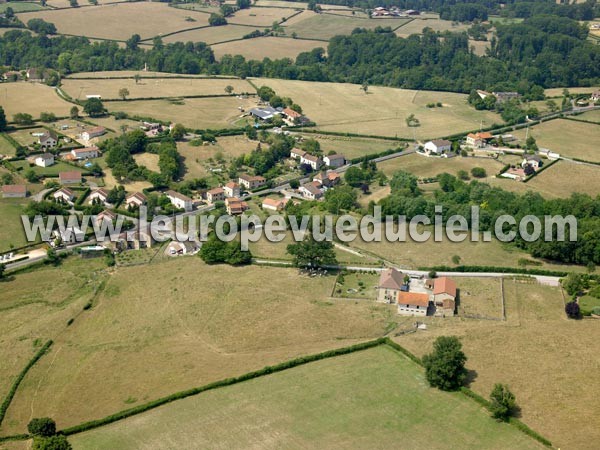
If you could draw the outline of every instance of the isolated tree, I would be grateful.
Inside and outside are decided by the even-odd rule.
[[[333,265],[337,264],[333,243],[325,240],[319,242],[314,239],[313,235],[309,231],[303,241],[293,244],[287,245],[287,253],[293,256],[293,262],[294,266],[302,268],[317,268],[329,265]]]
[[[228,84],[225,88],[225,92],[228,94],[231,94],[234,90],[233,86],[229,85]]]
[[[45,416],[44,418],[34,418],[30,421],[28,425],[28,429],[29,433],[35,436],[39,436],[46,437],[52,436],[56,434],[56,424],[54,420]]]
[[[141,77],[139,74],[135,74],[133,78],[134,78],[136,84],[140,83]]]
[[[120,88],[118,92],[119,97],[123,99],[121,100],[126,100],[126,99],[130,94],[129,90],[126,88]]]
[[[363,82],[361,88],[365,93],[366,95],[368,92],[369,86],[368,82],[364,81],[366,82]]]
[[[508,386],[501,384],[495,384],[493,389],[490,395],[492,416],[499,420],[506,421],[513,415],[516,408],[516,400],[514,394],[509,390]]]
[[[465,355],[462,351],[462,345],[456,336],[441,336],[436,339],[434,343],[434,349],[432,353],[428,354],[423,357],[423,364],[426,370],[426,377],[430,385],[439,389],[449,391],[456,390],[462,386],[466,376],[465,363],[467,359]]]
[[[484,168],[480,167],[475,167],[471,169],[471,175],[476,178],[484,178],[488,175],[487,174]]]
[[[26,170],[23,175],[25,177],[27,181],[31,183],[35,183],[40,180],[39,179],[39,178],[35,171],[31,169]]]
[[[84,112],[88,114],[91,117],[97,117],[103,115],[105,111],[102,101],[98,98],[91,98],[86,101],[84,108]]]
[[[462,258],[458,255],[453,255],[452,258],[452,262],[457,265],[460,263],[461,259]]]
[[[580,318],[581,313],[580,311],[580,307],[577,301],[574,300],[565,304],[565,314],[566,312],[568,318],[572,319],[576,319]]]
[[[77,0],[70,0],[69,2],[71,7],[75,8],[79,6]]]
[[[79,116],[79,108],[76,106],[72,106],[70,110],[70,118],[73,119],[77,119]]]
[[[5,112],[2,106],[0,106],[0,132],[2,132],[6,130],[7,126],[7,122]]]

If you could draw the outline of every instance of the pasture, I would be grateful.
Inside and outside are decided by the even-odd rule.
[[[4,83],[0,89],[0,102],[4,109],[8,121],[12,121],[14,114],[19,113],[27,113],[32,115],[34,119],[38,118],[41,112],[53,112],[57,117],[68,116],[70,110],[73,105],[65,101],[58,96],[53,88],[42,84],[26,82],[15,82],[13,83]]]
[[[575,119],[583,120],[600,123],[600,110],[596,110],[592,111],[589,111],[579,115],[572,117]]]
[[[40,3],[20,1],[12,2],[8,3],[0,4],[0,13],[4,13],[7,8],[10,7],[16,13],[44,10],[45,8]]]
[[[250,8],[238,10],[235,14],[227,19],[229,24],[238,25],[245,25],[259,27],[271,27],[274,22],[280,23],[285,18],[291,16],[295,12],[288,9],[269,7],[262,7],[260,8]],[[248,32],[252,31],[250,28]]]
[[[529,135],[535,137],[538,147],[547,148],[566,157],[577,158],[588,161],[596,162],[600,162],[600,150],[596,144],[596,139],[600,134],[600,125],[592,124],[563,119],[556,119],[539,124],[534,126],[529,129]],[[513,132],[513,135],[524,141],[527,132],[526,128]]]
[[[468,105],[466,95],[453,93],[409,90],[375,86],[369,86],[367,95],[357,84],[328,83],[266,79],[254,79],[256,86],[267,85],[274,89],[278,95],[287,96],[299,100],[305,114],[318,124],[318,129],[329,131],[356,133],[370,135],[395,136],[407,138],[428,139],[450,135],[458,132],[479,129],[482,122],[484,126],[503,122],[497,114],[487,111],[477,111]],[[407,127],[406,118],[411,114],[415,114],[421,125],[417,127]],[[427,103],[440,102],[444,105],[440,108],[426,108]]]
[[[24,209],[31,199],[19,198],[14,199],[8,198],[0,200],[0,252],[3,252],[26,245],[27,242],[20,217]],[[0,175],[6,172],[1,171]]]
[[[0,135],[0,155],[4,155],[13,156],[16,154],[16,150],[14,146],[1,134]]]
[[[21,129],[19,129],[6,133],[11,137],[20,144],[24,146],[30,146],[38,142],[38,137],[34,136],[33,134],[43,133],[47,131],[46,128],[40,126],[40,127]]]
[[[512,426],[496,422],[477,404],[463,395],[455,393],[444,393],[428,387],[421,368],[404,356],[388,347],[380,347],[324,360],[184,399],[132,418],[70,438],[75,449],[102,448],[183,448],[197,446],[207,448],[248,448],[253,446],[296,449],[305,448],[393,448],[400,442],[407,448],[476,448],[497,449],[508,448],[534,449],[542,447]],[[435,432],[424,432],[435,425]],[[373,381],[373,373],[377,373],[377,382]],[[236,427],[230,426],[234,416]]]
[[[408,19],[383,20],[372,20],[350,16],[342,16],[324,13],[322,14],[311,15],[303,20],[295,21],[289,24],[284,23],[284,27],[286,35],[290,36],[294,33],[298,36],[305,39],[328,40],[337,35],[348,35],[356,28],[362,28],[371,29],[388,26],[396,27],[401,26],[408,22]],[[326,47],[326,43],[322,46]]]
[[[84,170],[65,163],[66,162],[58,161],[53,165],[48,167],[42,167],[35,165],[30,165],[28,161],[24,160],[16,161],[11,164],[18,168],[22,168],[23,172],[31,170],[40,176],[58,176],[58,173],[68,171],[83,172]]]
[[[395,33],[397,36],[405,38],[413,34],[422,34],[422,30],[425,28],[430,28],[434,31],[447,31],[458,32],[465,31],[469,28],[469,24],[466,23],[462,24],[440,19],[437,17],[429,17],[425,18],[416,18],[401,26],[395,29]]]
[[[104,100],[115,99],[120,99],[119,90],[125,87],[129,92],[128,99],[156,97],[177,97],[203,95],[226,95],[225,88],[230,85],[236,94],[254,92],[256,91],[247,81],[238,79],[206,78],[191,78],[187,79],[165,78],[142,79],[137,83],[132,79],[113,79],[73,80],[67,79],[63,81],[62,89],[74,99],[85,100],[86,95],[101,95]]]
[[[166,34],[198,26],[208,25],[208,15],[201,13],[169,7],[166,3],[143,2],[123,2],[123,3],[103,5],[92,7],[40,11],[20,14],[19,18],[25,23],[32,18],[39,18],[55,24],[59,33],[94,38],[100,38],[114,40],[127,40],[134,34],[139,34],[142,39],[148,39],[158,35]],[[191,16],[196,21],[190,22],[185,19]],[[105,26],[109,23],[110,27]]]
[[[546,97],[562,97],[564,89],[566,89],[572,94],[579,94],[586,93],[590,94],[596,90],[600,89],[600,87],[567,87],[565,88],[553,88],[545,89],[545,93]]]
[[[311,51],[313,48],[322,47],[326,47],[327,43],[311,40],[298,40],[290,38],[280,37],[272,37],[268,36],[213,45],[211,46],[217,59],[225,55],[242,55],[248,60],[262,60],[266,57],[273,59],[289,58],[295,59],[299,53]]]
[[[389,140],[377,139],[359,138],[340,136],[336,136],[320,134],[311,134],[301,135],[307,139],[314,139],[318,141],[325,156],[331,151],[342,154],[348,159],[355,158],[370,154],[382,152],[386,150],[396,148],[404,143]]]
[[[148,117],[167,122],[181,123],[187,127],[197,129],[213,128],[211,129],[231,128],[233,123],[241,116],[240,108],[248,109],[256,105],[256,100],[250,99],[239,99],[235,97],[222,97],[220,98],[190,98],[179,101],[163,100],[136,100],[124,102],[104,102],[105,107],[111,112],[122,111],[132,116]]]
[[[600,404],[594,401],[600,394],[600,381],[597,376],[596,344],[599,336],[596,320],[567,320],[564,311],[563,297],[559,289],[538,284],[534,282],[505,280],[507,322],[457,319],[459,320],[427,319],[428,329],[426,333],[416,333],[396,338],[399,343],[420,356],[427,351],[433,340],[439,335],[456,335],[460,337],[468,358],[467,366],[473,373],[472,389],[487,398],[495,382],[507,383],[514,394],[521,409],[521,420],[549,439],[556,448],[594,449],[600,437],[600,431],[593,423],[600,413]],[[572,390],[574,386],[581,387],[581,392],[575,395]],[[457,279],[457,285],[461,289],[461,279]]]
[[[203,28],[194,30],[185,31],[167,36],[162,40],[166,43],[181,42],[204,42],[208,44],[213,44],[226,41],[238,39],[242,39],[242,37],[254,31],[251,27],[238,25],[229,24],[224,26]]]
[[[62,333],[40,331],[38,337],[55,339],[53,350],[29,372],[10,407],[1,431],[6,434],[24,430],[31,416],[53,416],[60,428],[100,417],[176,391],[237,375],[301,355],[313,353],[381,336],[395,319],[386,308],[375,308],[370,304],[355,304],[342,301],[322,302],[331,292],[334,277],[301,277],[296,269],[251,266],[238,268],[226,266],[207,266],[197,257],[188,257],[184,262],[181,258],[135,267],[120,267],[110,276],[102,292],[98,293],[93,308],[87,311]],[[11,297],[27,298],[26,292],[44,288],[39,283],[23,284],[19,282],[11,292]],[[6,346],[23,333],[15,321],[11,340],[6,339]],[[62,285],[60,281],[53,290],[58,291]]]
[[[501,280],[497,278],[477,278],[461,277],[456,280],[459,290],[458,314],[462,316],[478,317],[492,319],[502,319],[502,309]]]

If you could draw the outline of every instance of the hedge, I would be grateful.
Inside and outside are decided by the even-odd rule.
[[[4,436],[0,436],[0,443],[2,442],[15,441],[23,440],[27,440],[31,438],[31,436],[27,434],[18,434],[20,435]]]
[[[389,149],[381,152],[369,154],[364,156],[351,159],[350,162],[352,164],[356,164],[360,163],[365,160],[369,161],[396,153],[402,152],[403,150],[404,149],[400,149],[396,148],[398,149]]]
[[[83,193],[78,196],[74,206],[81,206],[90,193],[92,191],[91,190],[88,186]]]
[[[378,135],[371,135],[354,133],[344,132],[338,132],[318,130],[305,130],[302,132],[310,133],[328,135],[346,137],[353,137],[366,138],[386,140],[402,142],[412,142],[412,139],[395,137]]]
[[[30,360],[17,376],[12,385],[9,392],[0,406],[0,425],[1,425],[5,417],[7,410],[10,405],[19,386],[28,372],[48,350],[53,343],[53,341],[49,340],[42,347]]]
[[[543,165],[540,169],[536,171],[532,174],[524,179],[523,182],[525,183],[537,176],[537,175],[553,165],[559,161],[558,159],[557,159]]]
[[[457,272],[471,272],[480,273],[484,272],[497,273],[510,273],[530,275],[537,275],[562,277],[566,276],[568,272],[539,269],[533,269],[517,268],[493,266],[475,266],[461,265],[453,267],[442,265],[438,266],[426,267],[419,267],[418,270],[423,271]]]
[[[400,352],[406,356],[414,362],[420,366],[423,366],[422,360],[389,338],[387,336],[385,339],[385,343],[394,349]]]
[[[239,92],[241,93],[221,94],[205,94],[187,95],[183,95],[175,97],[171,96],[147,97],[125,98],[127,99],[119,98],[108,98],[102,100],[108,102],[121,102],[144,101],[160,100],[179,99],[197,99],[212,98],[233,97],[239,95],[255,96],[258,94],[245,92]]]

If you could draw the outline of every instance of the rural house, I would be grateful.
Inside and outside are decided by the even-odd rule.
[[[378,292],[377,301],[384,303],[396,303],[398,293],[402,291],[405,284],[404,281],[404,274],[400,271],[394,268],[390,268],[381,272],[377,288]]]
[[[519,93],[515,92],[493,92],[492,94],[495,96],[498,103],[502,103],[510,100],[517,99],[522,96]]]
[[[35,165],[39,166],[40,167],[48,167],[54,165],[55,161],[54,155],[50,153],[43,153],[43,154],[36,157],[35,160]]]
[[[86,141],[90,141],[92,139],[96,137],[98,137],[106,133],[106,131],[104,127],[98,126],[99,127],[94,127],[81,133],[81,138]]]
[[[23,198],[27,197],[27,189],[26,185],[3,185],[2,188],[2,194],[3,198]]]
[[[105,188],[100,188],[95,190],[89,195],[88,199],[88,203],[91,204],[97,204],[101,203],[106,205],[109,194],[109,193]]]
[[[140,193],[136,192],[128,195],[125,200],[125,206],[128,208],[138,208],[144,204],[146,203],[146,196]]]
[[[600,90],[599,90],[592,93],[590,99],[592,102],[596,102],[600,101]]]
[[[334,186],[340,182],[341,178],[337,172],[333,171],[329,171],[325,172],[320,172],[313,177],[313,181],[319,183],[325,187],[330,187]]]
[[[192,211],[193,207],[193,203],[192,199],[182,194],[172,190],[169,190],[164,193],[169,199],[174,206],[187,212]]]
[[[485,146],[489,140],[494,139],[490,132],[480,132],[478,133],[469,133],[466,138],[466,144],[471,147],[476,148],[481,148]]]
[[[250,190],[258,188],[262,186],[266,183],[266,179],[264,177],[260,176],[241,175],[239,178],[239,184]]]
[[[28,81],[33,82],[43,82],[44,80],[44,71],[39,69],[33,68],[29,69],[27,69],[26,73],[26,77]]]
[[[433,293],[433,301],[436,308],[436,315],[449,316],[453,316],[454,314],[456,303],[457,290],[455,282],[451,278],[445,277],[441,277],[434,280]]]
[[[428,141],[424,146],[425,153],[429,155],[433,153],[439,155],[443,153],[451,150],[452,142],[447,140],[440,139],[438,140]]]
[[[81,172],[73,171],[70,171],[66,172],[60,172],[59,175],[59,180],[61,184],[78,184],[82,182],[82,179]]]
[[[58,137],[56,133],[52,130],[48,130],[40,135],[38,138],[38,144],[44,149],[54,148],[58,143]]]
[[[312,169],[313,170],[318,170],[321,166],[323,164],[323,160],[319,157],[307,153],[300,158],[300,163],[309,165]]]
[[[306,152],[302,150],[297,148],[293,148],[290,153],[290,157],[293,159],[299,160],[306,155]]]
[[[206,192],[206,197],[208,202],[212,204],[213,204],[219,201],[224,201],[225,199],[225,193],[223,188],[219,187],[217,187]]]
[[[337,168],[343,166],[346,162],[345,158],[343,155],[339,154],[336,154],[332,155],[328,155],[323,157],[323,162],[328,166],[332,168]]]
[[[100,156],[100,152],[99,148],[95,146],[90,146],[92,147],[87,147],[76,149],[71,150],[71,154],[75,160],[79,160],[96,158]]]
[[[528,165],[532,167],[535,171],[542,167],[543,163],[541,158],[539,156],[535,155],[526,155],[523,160],[521,164],[522,167],[524,168]]]
[[[288,200],[286,199],[279,199],[265,198],[262,203],[262,208],[268,210],[276,211],[280,211],[284,209],[286,204]]]
[[[56,191],[52,194],[54,200],[65,203],[70,203],[74,200],[75,196],[74,192],[70,189],[63,187]]]
[[[282,114],[284,121],[287,125],[292,126],[299,124],[306,121],[305,117],[299,112],[295,111],[288,107],[288,108],[283,109]]]
[[[317,200],[323,197],[323,192],[320,187],[320,183],[315,181],[304,184],[299,189],[299,191],[303,197],[310,200]]]
[[[429,295],[426,293],[416,292],[400,291],[397,295],[397,310],[399,315],[416,316],[426,316],[429,304]]]
[[[226,197],[239,197],[240,195],[240,185],[235,182],[231,181],[226,184],[223,187],[224,192]]]
[[[253,108],[249,110],[249,114],[254,117],[263,121],[271,119],[277,115],[282,115],[282,108],[275,108],[268,106],[267,107]]]
[[[226,209],[228,214],[233,216],[234,215],[240,215],[249,208],[246,202],[234,197],[228,197],[225,201]]]
[[[117,219],[117,215],[111,211],[109,210],[104,210],[96,216],[96,224],[100,224],[104,221],[113,222]]]

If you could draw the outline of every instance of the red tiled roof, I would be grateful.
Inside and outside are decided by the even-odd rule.
[[[427,307],[429,304],[429,295],[425,293],[410,292],[406,292],[400,291],[397,296],[397,303],[400,305],[406,305],[423,307]]]
[[[450,278],[446,277],[435,278],[433,293],[434,295],[446,293],[456,298],[456,285],[454,281]]]
[[[81,180],[81,172],[71,171],[67,172],[60,172],[59,175],[60,180]]]
[[[5,185],[3,186],[2,187],[2,192],[8,194],[26,194],[27,190],[26,185]]]

